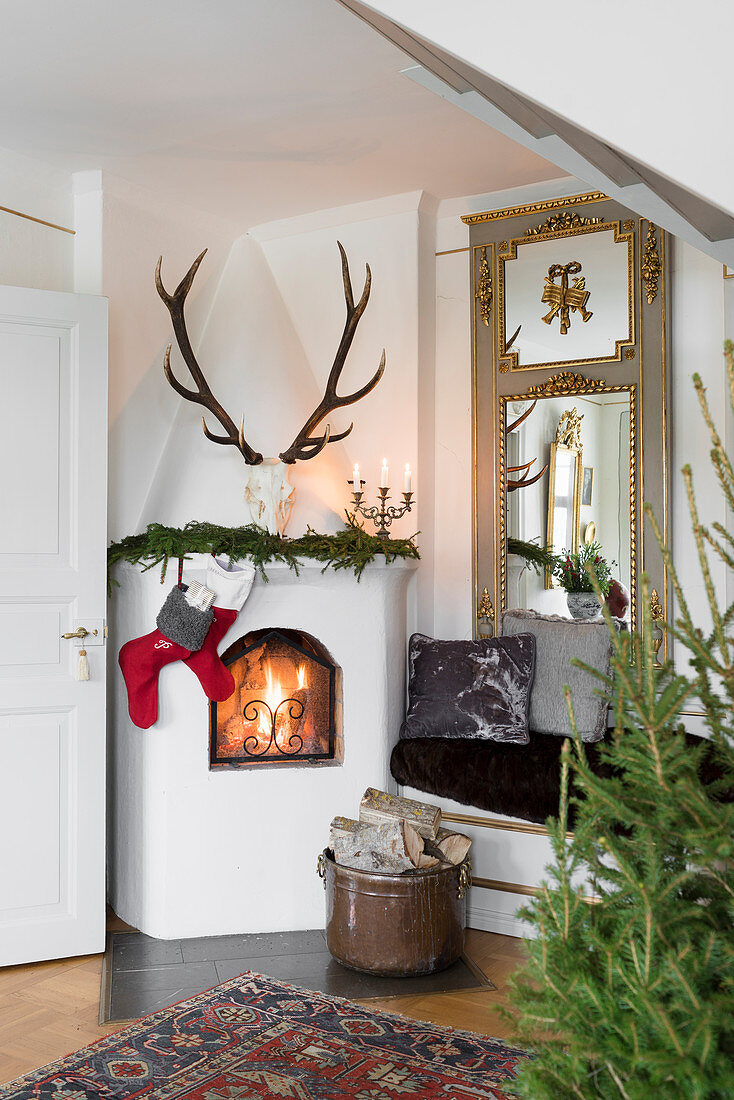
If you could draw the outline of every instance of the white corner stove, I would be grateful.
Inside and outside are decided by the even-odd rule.
[[[142,572],[132,564],[117,567],[120,584],[110,602],[112,674],[109,873],[110,903],[121,918],[149,935],[166,939],[319,927],[324,919],[324,894],[315,872],[316,858],[327,842],[329,823],[335,814],[353,814],[366,787],[390,788],[389,759],[405,709],[406,591],[417,562],[372,563],[358,580],[351,571],[326,569],[318,562],[301,561],[298,575],[282,562],[266,565],[267,583],[258,573],[250,596],[219,649],[237,682],[232,698],[210,706],[194,674],[181,662],[163,667],[159,681],[158,721],[147,731],[134,727],[128,716],[126,691],[115,656],[124,641],[150,632],[172,580],[161,586],[159,569]],[[184,580],[205,582],[206,556],[195,556],[186,565]]]

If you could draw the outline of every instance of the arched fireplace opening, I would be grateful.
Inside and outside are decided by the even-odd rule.
[[[234,677],[236,689],[226,701],[210,703],[210,769],[262,766],[298,766],[320,764],[340,764],[343,758],[341,728],[341,672],[326,649],[319,641],[303,631],[283,628],[266,628],[253,631],[233,643],[221,657]]]

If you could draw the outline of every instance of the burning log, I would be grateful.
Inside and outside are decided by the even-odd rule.
[[[421,835],[406,820],[392,820],[374,825],[352,822],[345,818],[335,820],[348,823],[347,827],[339,826],[332,828],[332,845],[335,860],[338,864],[360,870],[397,874],[410,870],[429,869],[438,865],[439,859],[425,854]],[[358,828],[349,828],[350,824]]]
[[[400,820],[406,821],[422,836],[432,841],[436,840],[441,821],[441,810],[438,806],[392,795],[387,792],[368,787],[363,796],[360,805],[359,821],[366,824],[379,824]]]

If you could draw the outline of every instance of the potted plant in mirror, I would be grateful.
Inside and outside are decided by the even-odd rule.
[[[581,547],[578,553],[564,552],[555,559],[553,574],[565,591],[569,613],[574,619],[589,620],[598,617],[600,610],[600,602],[593,585],[591,577],[595,577],[604,597],[608,594],[612,579],[611,566],[603,556],[601,546],[597,541]]]

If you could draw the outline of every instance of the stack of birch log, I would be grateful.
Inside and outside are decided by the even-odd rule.
[[[358,820],[337,816],[331,821],[330,844],[336,863],[350,868],[391,874],[420,873],[444,866],[459,865],[464,861],[472,842],[467,835],[441,828],[441,810],[439,806],[399,797],[368,787],[361,800]]]

